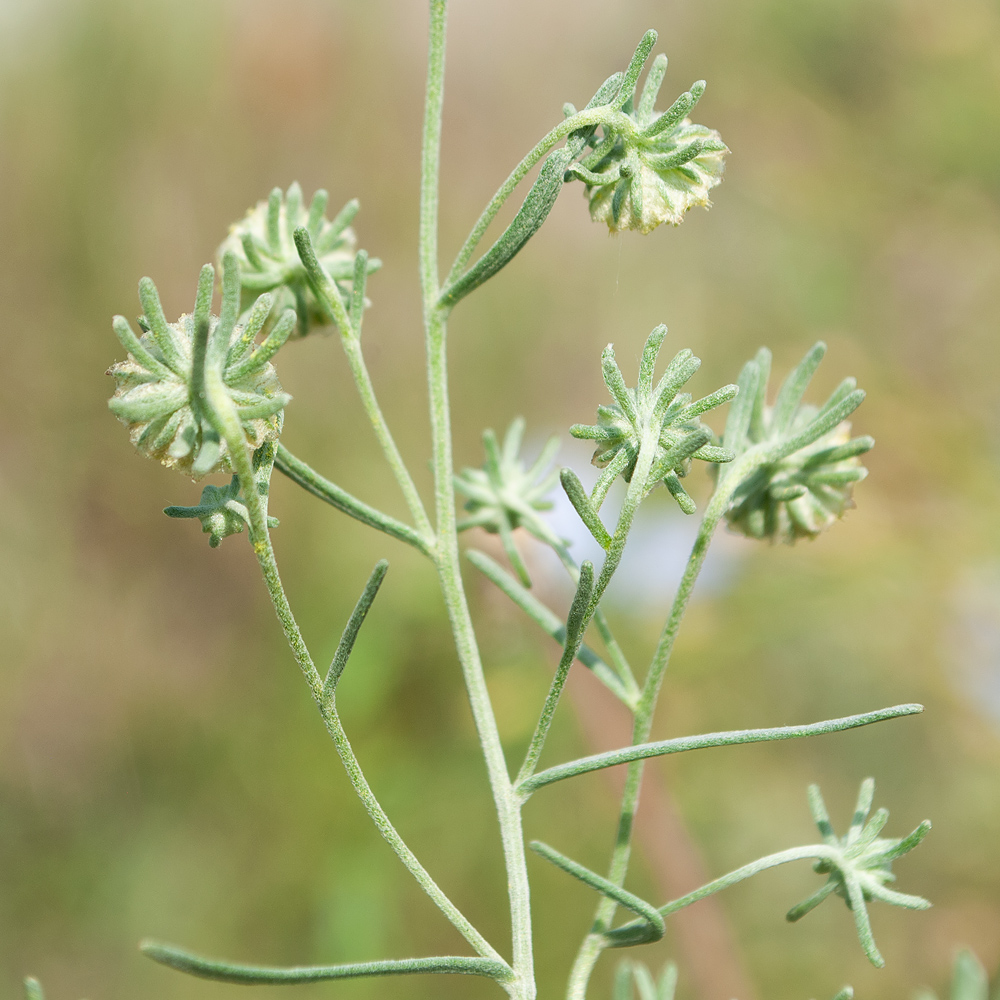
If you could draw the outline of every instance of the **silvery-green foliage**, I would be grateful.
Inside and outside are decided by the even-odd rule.
[[[291,398],[282,389],[270,359],[288,338],[295,321],[294,311],[285,312],[259,347],[255,341],[273,305],[270,294],[259,297],[243,322],[237,322],[240,293],[239,264],[231,253],[224,262],[222,309],[219,317],[210,313],[214,276],[211,264],[202,269],[194,311],[168,324],[153,280],[143,277],[138,290],[145,313],[139,322],[144,332],[138,337],[124,316],[115,316],[112,327],[129,356],[111,366],[107,373],[115,378],[116,389],[108,407],[127,426],[131,442],[141,452],[196,479],[210,473],[231,470],[229,450],[205,397],[205,377],[218,376],[237,411],[247,445],[253,449],[278,438],[281,412]]]
[[[328,274],[338,285],[342,294],[349,298],[354,277],[356,236],[350,225],[361,206],[357,199],[349,200],[332,221],[325,217],[329,193],[321,189],[315,193],[308,207],[304,204],[301,187],[296,181],[284,193],[276,186],[266,201],[259,201],[242,220],[234,224],[218,252],[219,261],[228,251],[236,254],[241,264],[242,306],[247,309],[257,295],[267,291],[274,294],[274,310],[295,309],[297,320],[293,336],[303,336],[316,327],[326,326],[330,321],[309,281],[294,240],[294,230],[304,226],[310,234],[317,257]],[[368,259],[367,270],[371,274],[382,265],[378,259]]]
[[[151,279],[140,282],[142,335],[117,316],[113,328],[129,356],[111,367],[117,390],[109,404],[139,450],[197,479],[209,473],[232,472],[228,485],[205,485],[198,504],[166,508],[168,516],[199,521],[212,546],[245,529],[284,635],[353,788],[378,832],[418,884],[475,953],[286,968],[219,961],[151,940],[140,946],[155,961],[194,976],[243,984],[279,984],[427,973],[485,976],[515,1000],[536,1000],[527,846],[598,895],[597,910],[570,971],[567,1000],[582,1000],[602,952],[664,939],[669,916],[776,865],[809,859],[828,879],[821,889],[787,915],[796,920],[832,893],[846,899],[867,957],[881,965],[866,913],[869,900],[922,909],[927,901],[892,890],[891,862],[921,841],[929,822],[901,840],[879,837],[888,813],[881,809],[866,824],[874,783],[864,782],[852,826],[842,839],[833,834],[817,788],[809,796],[824,841],[766,855],[658,907],[624,887],[644,761],[650,757],[740,744],[821,736],[920,713],[923,706],[910,703],[801,724],[652,739],[653,713],[680,626],[716,528],[723,520],[750,536],[790,540],[815,534],[846,510],[871,438],[850,438],[846,420],[864,396],[848,378],[819,409],[801,402],[824,348],[818,344],[785,382],[771,406],[765,396],[771,356],[765,349],[744,367],[739,380],[697,400],[682,390],[701,364],[688,349],[676,353],[657,382],[653,377],[667,327],[658,325],[645,341],[636,386],[628,387],[609,344],[601,361],[612,403],[598,407],[597,423],[572,427],[573,436],[596,442],[593,462],[603,470],[589,495],[572,469],[558,476],[580,517],[604,550],[600,566],[576,558],[545,520],[555,439],[530,466],[520,457],[524,421],[514,420],[501,443],[487,430],[484,466],[454,474],[446,328],[454,305],[503,269],[543,225],[567,179],[585,182],[593,216],[612,228],[648,232],[664,221],[676,224],[720,182],[726,148],[716,132],[687,119],[705,86],[699,81],[662,114],[654,110],[667,59],[656,58],[637,99],[637,83],[657,36],[647,31],[625,70],[607,78],[581,112],[567,105],[564,117],[525,155],[479,216],[442,283],[439,279],[437,228],[447,0],[430,0],[431,28],[421,181],[419,257],[432,443],[433,507],[426,506],[378,403],[361,347],[367,276],[379,264],[354,247],[355,200],[328,221],[324,190],[305,208],[299,186],[274,190],[233,227],[222,246],[222,304],[218,318],[211,313],[215,270],[203,267],[193,313],[168,324]],[[360,631],[386,577],[387,561],[378,560],[339,639],[330,667],[321,673],[297,624],[280,577],[270,537],[269,484],[273,467],[331,507],[414,548],[432,562],[445,604],[500,827],[510,911],[511,957],[504,957],[444,892],[397,831],[368,783],[339,715],[337,689]],[[409,524],[353,496],[278,443],[287,402],[271,361],[292,335],[334,323],[365,413],[409,512]],[[562,647],[520,770],[512,774],[494,713],[460,567],[458,533],[475,526],[499,535],[518,580],[480,551],[468,560]],[[638,508],[648,493],[662,482],[685,513],[695,513],[695,503],[681,484],[698,458],[717,473],[689,560],[646,671],[634,672],[601,605],[621,561]],[[527,800],[557,782],[616,766],[628,768],[607,877],[538,841],[526,842],[521,809]],[[578,661],[590,670],[633,716],[630,745],[538,769],[571,667]],[[534,593],[512,533],[521,527],[555,552],[575,590],[567,613],[550,608]],[[669,963],[657,981],[644,964],[629,960],[617,970],[613,1000],[673,1000],[677,968]],[[536,165],[539,172],[514,218],[493,245],[473,262],[474,252],[508,198]],[[614,526],[605,526],[600,508],[619,475],[628,484]],[[725,403],[732,404],[721,443],[700,417]],[[44,1000],[37,981],[27,980],[27,1000]],[[985,1000],[971,986],[951,1000]],[[465,499],[465,518],[455,517],[455,490]],[[619,907],[636,919],[616,922]],[[851,1000],[847,987],[834,1000]]]
[[[221,487],[209,484],[204,487],[198,504],[194,506],[173,505],[164,509],[165,515],[175,518],[195,518],[201,522],[203,532],[209,534],[209,545],[214,548],[220,544],[223,538],[240,533],[250,524],[250,516],[242,497],[242,489],[239,477],[234,475],[228,485]],[[276,450],[275,442],[269,441],[253,452],[254,487],[260,497],[266,498],[269,492],[270,478]],[[268,516],[268,526],[273,528],[279,524],[277,518]]]
[[[699,421],[700,416],[733,398],[738,391],[735,385],[726,386],[692,403],[691,395],[679,391],[702,364],[687,348],[676,354],[657,383],[653,383],[656,360],[668,329],[661,325],[652,330],[644,346],[637,385],[629,389],[615,359],[613,346],[609,344],[602,354],[602,368],[605,384],[616,402],[598,407],[597,425],[574,424],[569,431],[576,438],[593,440],[597,443],[592,462],[604,469],[594,505],[599,508],[601,499],[618,474],[631,483],[642,443],[653,434],[655,441],[655,457],[645,485],[646,493],[662,481],[685,513],[693,513],[696,507],[679,480],[688,474],[692,458],[715,463],[731,461],[730,450],[716,446],[713,432]]]
[[[883,838],[879,836],[888,819],[888,810],[881,808],[868,820],[874,796],[874,779],[868,778],[862,783],[851,824],[846,834],[840,838],[834,833],[818,786],[812,784],[808,790],[810,809],[824,842],[831,850],[829,855],[816,861],[814,871],[829,875],[823,886],[807,899],[790,910],[787,915],[788,921],[796,921],[816,907],[831,893],[841,896],[853,913],[860,942],[872,964],[881,967],[885,962],[875,944],[866,907],[868,901],[877,900],[908,909],[928,909],[931,904],[922,897],[901,893],[887,886],[896,879],[891,863],[917,846],[931,829],[930,821],[923,821],[906,838]]]
[[[493,430],[487,429],[483,435],[486,459],[481,469],[467,468],[455,477],[456,490],[467,498],[465,508],[469,516],[458,522],[457,530],[461,532],[473,527],[480,527],[491,533],[499,534],[508,557],[524,584],[530,586],[528,572],[513,540],[512,531],[521,526],[544,542],[550,542],[554,535],[538,514],[552,508],[552,503],[545,499],[558,481],[558,472],[552,468],[552,461],[559,445],[558,437],[550,438],[535,461],[527,469],[520,455],[525,425],[523,418],[516,418],[508,428],[501,447]]]
[[[802,403],[802,397],[827,348],[822,342],[815,345],[785,380],[772,406],[766,403],[771,354],[765,347],[744,368],[739,379],[740,399],[731,409],[723,437],[723,446],[738,455],[756,448],[766,459],[736,491],[725,517],[730,528],[751,537],[793,543],[798,539],[815,537],[853,507],[853,486],[868,474],[858,458],[875,445],[871,436],[852,437],[846,418],[865,398],[852,378],[845,379],[821,407]],[[720,469],[720,481],[726,478],[727,472]]]
[[[592,219],[606,223],[612,233],[630,228],[647,234],[664,222],[677,226],[691,207],[710,207],[709,191],[722,181],[725,154],[730,152],[717,131],[691,122],[688,116],[705,91],[705,81],[698,81],[663,113],[654,109],[667,66],[667,56],[657,55],[648,73],[641,93],[636,100],[637,78],[656,36],[641,45],[616,100],[621,116],[602,125],[602,136],[591,141],[592,151],[569,169],[568,174],[585,182]]]

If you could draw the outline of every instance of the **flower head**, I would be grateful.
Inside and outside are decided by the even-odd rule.
[[[740,375],[741,400],[731,409],[722,444],[738,455],[755,448],[766,458],[736,491],[725,517],[731,529],[748,536],[792,543],[803,537],[813,538],[853,507],[853,485],[868,475],[858,458],[874,446],[872,437],[850,438],[850,423],[844,419],[865,399],[854,379],[845,379],[821,408],[801,403],[801,399],[827,348],[818,342],[787,378],[771,407],[766,402],[770,353],[763,348]]]
[[[705,91],[705,81],[698,81],[663,113],[654,108],[667,66],[667,57],[657,56],[648,73],[638,102],[634,95],[639,73],[657,37],[650,31],[637,49],[614,103],[621,113],[617,121],[602,126],[603,136],[592,140],[593,150],[567,172],[567,177],[576,177],[584,182],[593,220],[606,222],[611,232],[634,229],[647,233],[665,221],[678,226],[690,207],[710,207],[709,191],[721,182],[727,148],[717,131],[694,123],[687,117]]]
[[[559,443],[557,437],[550,438],[533,464],[527,469],[519,454],[525,426],[524,419],[518,418],[512,422],[506,433],[501,447],[493,430],[487,429],[482,436],[487,457],[482,469],[465,468],[455,479],[456,489],[468,498],[464,506],[469,515],[458,523],[458,531],[480,526],[489,532],[499,534],[510,562],[526,586],[530,586],[530,579],[523,561],[513,541],[512,531],[520,526],[544,541],[551,542],[554,536],[537,514],[553,506],[545,498],[558,481],[558,473],[550,467]]]
[[[273,189],[267,201],[261,201],[231,228],[229,236],[219,249],[219,261],[228,252],[235,253],[241,264],[242,307],[246,309],[261,292],[273,292],[275,309],[295,308],[297,315],[295,336],[303,336],[313,328],[328,325],[330,320],[311,287],[294,242],[294,230],[302,225],[308,229],[318,260],[349,301],[355,269],[355,232],[349,227],[360,206],[356,199],[349,201],[332,221],[324,217],[329,196],[325,190],[317,190],[308,208],[304,204],[300,186],[294,182],[285,194],[278,188]],[[378,259],[369,259],[366,272],[372,273],[382,265]]]
[[[291,397],[282,391],[270,359],[288,338],[295,323],[295,312],[287,310],[261,344],[254,343],[272,307],[272,296],[261,295],[242,324],[238,322],[240,287],[239,263],[231,253],[224,260],[222,308],[219,318],[209,313],[215,274],[211,264],[202,269],[194,313],[182,315],[174,324],[167,321],[152,279],[143,278],[138,289],[145,316],[139,318],[143,336],[137,336],[124,316],[115,316],[112,327],[129,356],[107,369],[117,386],[108,408],[127,426],[132,443],[143,453],[196,479],[213,472],[230,471],[228,450],[206,396],[206,378],[218,379],[234,407],[249,448],[254,450],[279,436],[282,410]]]
[[[931,829],[931,823],[925,820],[906,838],[884,838],[878,837],[888,820],[888,810],[880,808],[866,824],[874,796],[874,780],[868,777],[861,786],[851,826],[844,837],[838,838],[833,831],[819,788],[812,784],[808,791],[811,812],[830,854],[814,863],[815,872],[829,875],[826,883],[814,894],[788,912],[787,920],[796,921],[816,907],[830,894],[839,895],[853,912],[860,943],[872,964],[882,968],[884,961],[875,944],[866,907],[868,901],[875,899],[908,909],[928,909],[931,904],[921,897],[901,893],[887,887],[896,878],[891,869],[892,862],[917,846]]]
[[[728,385],[693,403],[690,394],[678,392],[702,363],[688,350],[682,350],[672,359],[658,384],[653,384],[654,367],[667,329],[661,325],[652,331],[644,346],[637,387],[627,388],[616,362],[612,345],[608,345],[601,358],[605,382],[615,401],[611,406],[598,406],[597,425],[574,425],[569,431],[574,437],[596,441],[593,464],[606,469],[594,490],[593,506],[597,509],[618,474],[631,483],[643,442],[654,435],[655,453],[646,484],[646,493],[662,481],[685,512],[694,513],[695,505],[679,481],[689,470],[692,457],[711,462],[728,462],[733,457],[729,451],[714,444],[714,434],[698,420],[700,415],[737,396],[737,385]]]

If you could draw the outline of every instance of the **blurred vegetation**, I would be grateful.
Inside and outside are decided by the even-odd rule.
[[[568,187],[542,232],[505,273],[454,314],[452,351],[458,463],[479,464],[479,431],[524,412],[537,439],[590,419],[603,396],[598,352],[611,339],[626,366],[657,321],[704,359],[700,389],[728,382],[762,342],[783,372],[820,336],[831,346],[816,392],[853,373],[870,394],[854,425],[877,439],[856,511],[817,543],[773,549],[724,538],[725,570],[694,606],[676,653],[656,734],[808,721],[916,699],[928,705],[924,717],[811,742],[705,752],[656,763],[648,779],[668,787],[712,874],[812,836],[804,786],[818,780],[841,826],[860,778],[873,773],[895,835],[929,815],[935,831],[902,866],[906,889],[935,901],[926,915],[872,908],[886,970],[868,968],[844,908],[829,904],[793,927],[782,914],[817,882],[806,866],[770,873],[724,898],[738,953],[761,998],[827,997],[849,981],[861,997],[906,997],[924,983],[943,990],[954,949],[970,944],[990,971],[1000,962],[1000,378],[1000,13],[994,0],[726,0],[573,4],[453,0],[444,149],[443,247],[455,249],[493,189],[569,100],[581,103],[653,25],[671,59],[665,93],[709,80],[700,115],[734,150],[713,212],[693,214],[679,230],[612,239],[589,222],[580,190]],[[0,10],[0,201],[3,382],[0,669],[0,994],[15,997],[22,975],[38,974],[53,1000],[216,997],[234,988],[191,981],[140,958],[134,943],[147,933],[232,959],[299,964],[454,951],[462,946],[370,829],[308,702],[242,537],[211,551],[195,524],[167,521],[162,506],[196,501],[198,488],[138,457],[107,410],[105,369],[119,354],[109,317],[137,313],[136,279],[154,275],[169,314],[189,310],[197,273],[234,220],[275,184],[328,188],[335,204],[360,196],[359,243],[386,263],[371,283],[365,347],[387,415],[418,474],[428,450],[415,245],[425,9],[420,0],[142,0],[18,0]],[[508,935],[497,833],[435,581],[417,556],[322,507],[275,476],[273,508],[282,572],[318,661],[329,655],[371,565],[384,554],[393,567],[340,690],[348,731],[384,804],[428,867],[493,940]],[[334,341],[314,337],[281,355],[281,380],[292,393],[285,442],[362,497],[402,515]],[[505,737],[521,750],[555,652],[475,580],[476,610]],[[602,868],[614,832],[612,788],[596,775],[553,788],[526,812],[527,830]],[[594,901],[569,880],[534,863],[541,997],[557,996]],[[666,600],[615,612],[636,661],[651,650]],[[492,984],[438,976],[390,986],[409,997],[487,997]],[[720,956],[681,954],[670,931],[645,961],[681,960],[681,997],[694,997],[688,969]],[[297,988],[296,996],[376,997],[387,987],[363,982]],[[585,745],[569,710],[554,730],[551,760]],[[660,503],[663,537],[675,538],[680,513]],[[579,442],[563,453],[579,469],[590,457]]]

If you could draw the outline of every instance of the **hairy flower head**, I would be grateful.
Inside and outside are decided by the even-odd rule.
[[[465,468],[455,479],[455,488],[467,498],[465,508],[469,516],[457,523],[459,532],[474,527],[481,527],[491,533],[499,534],[509,559],[525,586],[531,586],[528,572],[513,540],[512,531],[520,526],[546,543],[551,543],[555,536],[537,513],[550,509],[552,505],[546,498],[558,481],[558,473],[550,467],[559,443],[557,438],[551,437],[536,460],[527,469],[520,455],[525,425],[523,418],[516,418],[508,428],[501,447],[493,430],[487,429],[482,436],[487,459],[481,469]]]
[[[721,182],[727,148],[717,131],[694,123],[687,117],[705,91],[705,81],[698,81],[663,113],[654,109],[667,66],[667,56],[657,55],[648,73],[638,101],[635,93],[638,75],[655,41],[655,33],[649,32],[637,50],[614,102],[620,114],[608,124],[602,125],[602,136],[591,139],[592,151],[567,171],[567,178],[576,177],[584,182],[593,220],[606,222],[611,233],[633,228],[646,234],[664,222],[677,226],[691,207],[710,207],[709,191]]]
[[[853,507],[853,486],[868,474],[858,458],[874,446],[872,437],[850,438],[850,423],[844,420],[865,397],[852,378],[845,379],[821,408],[801,403],[802,397],[827,348],[818,342],[784,382],[772,406],[766,403],[771,353],[763,348],[740,374],[741,399],[732,407],[723,438],[723,445],[738,455],[755,448],[765,459],[736,490],[725,518],[731,530],[753,537],[794,543],[798,538],[814,538]],[[723,478],[733,467],[719,474]]]
[[[138,293],[145,313],[139,322],[144,334],[137,336],[124,316],[115,316],[112,327],[129,356],[108,369],[117,386],[108,408],[127,426],[132,443],[144,454],[197,479],[214,472],[231,471],[227,446],[205,394],[206,378],[219,378],[238,416],[248,447],[254,450],[279,436],[282,410],[291,397],[282,391],[271,358],[288,338],[295,323],[295,313],[288,309],[259,346],[254,342],[273,306],[271,295],[261,295],[242,324],[237,322],[240,294],[239,263],[231,253],[224,260],[221,316],[210,315],[215,270],[208,264],[202,270],[194,311],[169,324],[164,314],[155,285],[149,277],[141,280]]]
[[[311,286],[295,244],[294,231],[303,225],[309,232],[318,259],[346,299],[350,299],[355,267],[355,234],[350,225],[361,206],[355,198],[349,201],[332,221],[325,217],[329,194],[320,188],[306,208],[300,186],[294,182],[285,193],[274,187],[267,201],[259,201],[241,221],[231,227],[230,234],[219,249],[219,261],[228,252],[235,253],[241,264],[242,308],[247,308],[261,292],[273,292],[275,310],[294,308],[298,317],[293,335],[303,336],[315,327],[322,327],[332,322]],[[368,259],[367,272],[372,273],[382,265],[378,259]]]
[[[606,469],[595,489],[599,506],[612,482],[619,474],[631,483],[643,442],[655,434],[655,454],[646,484],[646,493],[662,481],[685,512],[693,513],[696,507],[679,480],[688,473],[692,457],[715,463],[731,461],[730,451],[714,445],[714,435],[699,419],[702,414],[733,398],[737,393],[737,385],[728,385],[693,403],[690,395],[679,391],[702,363],[688,350],[682,350],[672,359],[658,383],[653,384],[654,367],[667,329],[661,325],[653,330],[645,344],[640,365],[638,384],[629,389],[616,362],[612,346],[608,345],[601,358],[605,382],[615,401],[612,405],[599,405],[597,425],[574,425],[569,431],[574,437],[596,441],[593,464]]]

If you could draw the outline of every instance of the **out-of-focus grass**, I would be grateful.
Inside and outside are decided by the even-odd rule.
[[[603,396],[597,357],[609,339],[627,366],[657,321],[704,358],[698,389],[729,382],[759,343],[769,343],[782,372],[819,336],[831,343],[816,395],[850,372],[871,392],[855,423],[878,440],[856,511],[816,544],[772,551],[733,541],[729,582],[695,604],[666,688],[657,734],[803,721],[916,698],[929,706],[925,717],[812,743],[709,752],[650,768],[672,790],[713,874],[811,835],[803,787],[816,779],[842,816],[861,777],[873,772],[896,834],[931,816],[933,835],[899,866],[902,887],[935,900],[929,914],[872,911],[888,969],[869,970],[837,899],[791,928],[781,915],[817,882],[808,869],[771,873],[724,901],[760,997],[828,996],[850,980],[863,996],[904,996],[922,982],[943,983],[953,948],[970,943],[990,968],[1000,960],[1000,745],[994,692],[1000,675],[1000,611],[997,607],[1000,254],[1000,14],[989,0],[817,0],[605,5],[454,0],[445,137],[443,247],[452,248],[524,149],[625,59],[644,28],[654,25],[671,60],[665,95],[709,79],[699,118],[722,132],[734,153],[714,211],[694,215],[678,230],[612,240],[589,223],[579,190],[567,189],[543,232],[503,275],[456,311],[451,332],[458,461],[479,462],[479,430],[525,412],[538,436],[590,418]],[[370,831],[308,703],[240,537],[211,552],[194,525],[164,519],[164,504],[192,502],[198,488],[134,455],[104,404],[111,387],[101,373],[119,354],[109,316],[137,313],[136,279],[151,273],[173,314],[189,309],[197,273],[233,220],[277,183],[329,188],[334,203],[360,196],[359,241],[386,264],[371,282],[365,344],[383,403],[422,485],[428,483],[415,249],[424,6],[418,2],[54,2],[19,13],[0,74],[3,399],[0,553],[4,583],[0,685],[0,993],[13,996],[24,973],[39,974],[53,998],[212,997],[230,989],[187,980],[140,959],[133,943],[147,933],[226,956],[270,962],[341,961],[462,948]],[[278,558],[318,660],[328,655],[373,562],[388,555],[393,568],[344,681],[341,699],[355,745],[391,815],[450,892],[500,944],[507,938],[496,832],[433,576],[415,557],[303,497],[275,478]],[[403,513],[359,410],[336,341],[316,338],[281,354],[289,446],[366,498]],[[491,680],[514,758],[529,734],[522,696],[540,701],[554,653],[474,581]],[[598,776],[554,789],[528,808],[528,829],[597,867],[611,845],[613,800]],[[556,996],[593,902],[578,887],[536,865],[541,996]],[[489,983],[433,979],[391,984],[401,996],[489,996]],[[639,661],[654,641],[658,617],[617,612],[629,650]],[[582,748],[568,711],[555,729],[551,760]],[[302,987],[301,995],[383,996],[382,984]],[[677,951],[670,933],[652,960]]]

